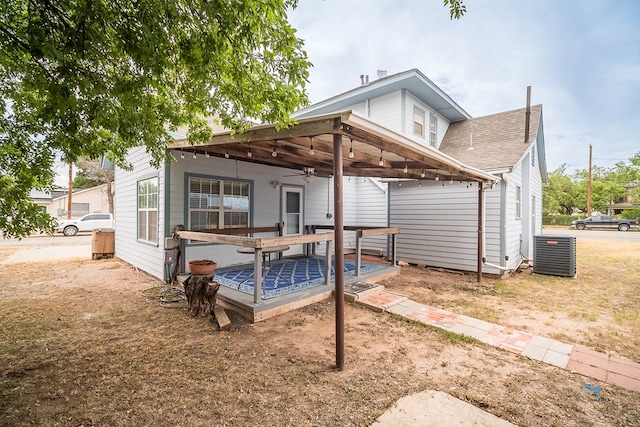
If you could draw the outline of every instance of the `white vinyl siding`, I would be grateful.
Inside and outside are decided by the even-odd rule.
[[[133,168],[131,172],[115,167],[115,177],[117,184],[117,190],[114,194],[115,238],[115,255],[119,258],[156,277],[164,278],[164,245],[160,244],[164,238],[164,213],[163,209],[164,203],[164,166],[159,170],[152,167],[149,162],[149,156],[141,146],[129,150],[127,158]],[[150,244],[137,238],[138,232],[137,228],[138,224],[137,195],[138,182],[145,179],[155,179],[158,184],[158,229],[157,244]]]
[[[395,184],[390,184],[390,226],[396,226],[402,229],[397,241],[397,255],[399,260],[417,264],[468,271],[477,271],[478,223],[478,187],[475,183],[467,187],[467,183],[460,185],[458,181],[453,184],[431,181],[425,181],[420,188],[416,183],[403,183],[402,188]],[[499,189],[485,191],[485,257],[492,263],[499,261],[500,247],[499,226],[500,222]],[[498,273],[498,270],[485,267],[484,272]]]
[[[155,244],[158,244],[158,180],[155,176],[154,178],[142,180],[138,181],[137,190],[137,194],[138,204],[137,209],[138,213],[137,217],[138,221],[137,236],[139,240]]]

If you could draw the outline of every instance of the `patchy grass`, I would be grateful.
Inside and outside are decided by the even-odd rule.
[[[230,311],[233,329],[220,333],[207,318],[192,319],[183,308],[162,308],[156,299],[141,294],[158,282],[114,260],[0,266],[0,426],[99,426],[234,426],[257,425],[282,426],[369,426],[401,397],[427,389],[444,391],[518,425],[593,425],[634,425],[640,417],[639,394],[603,384],[607,404],[580,400],[583,377],[485,345],[478,345],[474,339],[347,304],[345,314],[346,370],[335,371],[335,330],[333,301],[326,301],[252,325]],[[558,336],[564,341],[576,337],[594,349],[619,348],[637,356],[639,334],[630,335],[629,328],[638,321],[629,293],[619,296],[598,295],[597,309],[588,306],[588,293],[569,282],[542,282],[537,293],[511,282],[541,279],[530,275],[515,277],[494,288],[493,280],[479,285],[463,275],[409,268],[391,285],[415,293],[415,299],[437,297],[442,306],[449,304],[507,321],[506,314],[514,316],[515,322],[535,328],[542,326],[571,334]],[[580,337],[556,325],[568,318],[583,325]],[[598,314],[595,322],[567,315],[572,311]],[[576,303],[557,289],[563,287],[578,293]],[[545,293],[554,291],[569,307],[559,304]],[[541,298],[552,313],[538,309],[536,298]],[[459,304],[458,300],[479,301],[477,306]],[[628,347],[621,346],[622,336],[627,336]],[[536,321],[531,315],[548,315]],[[417,277],[414,288],[406,285]],[[521,306],[531,308],[523,314]]]

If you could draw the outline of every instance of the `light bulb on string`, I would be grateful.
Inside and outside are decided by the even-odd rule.
[[[225,157],[227,159],[229,159],[230,156],[228,150],[225,150],[224,158]]]
[[[421,172],[420,178],[421,177],[423,180],[426,176],[426,171],[423,169]]]
[[[184,153],[185,152],[181,152],[180,157],[182,159],[184,159],[185,158]]]
[[[380,158],[378,163],[380,167],[381,166],[384,166],[384,161],[382,155],[382,149],[381,151]]]
[[[278,153],[277,155],[276,147],[274,146],[273,150],[271,154],[271,155],[273,158],[277,157]]]
[[[205,153],[205,157],[208,158],[211,156],[209,154],[207,150]]]
[[[406,157],[405,160],[405,164],[403,169],[403,173],[407,173],[408,171],[408,167],[406,161]]]
[[[350,143],[351,143],[349,152],[348,157],[351,159],[353,159],[355,155],[354,156],[353,147],[353,141],[354,140],[350,139]]]
[[[313,141],[312,137],[309,137],[310,141],[310,145],[309,152],[310,155],[315,155],[315,151],[313,145]]]
[[[197,158],[197,153],[194,151],[192,156],[194,160],[195,159]]]

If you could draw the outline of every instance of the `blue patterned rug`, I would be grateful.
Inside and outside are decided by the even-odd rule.
[[[262,299],[268,299],[324,284],[325,259],[317,257],[298,259],[286,259],[272,262],[270,267],[266,268],[263,274],[263,290]],[[234,269],[224,270],[216,270],[213,280],[224,286],[253,296],[254,279],[253,274],[253,264]],[[388,265],[382,264],[361,262],[361,274],[385,268]],[[355,261],[345,260],[345,277],[353,276],[355,272]],[[331,273],[331,281],[335,280],[335,262],[332,260]]]

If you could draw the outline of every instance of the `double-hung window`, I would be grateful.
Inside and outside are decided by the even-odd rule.
[[[414,105],[413,118],[413,128],[414,134],[424,137],[425,135],[425,111]]]
[[[429,145],[432,147],[436,148],[437,146],[437,118],[436,114],[432,113],[430,113],[429,117],[430,121],[429,136]]]
[[[137,209],[138,217],[137,236],[138,240],[145,241],[151,243],[157,244],[158,240],[158,177],[138,181],[137,190],[137,196],[138,200]]]
[[[188,189],[189,211],[188,215],[189,229],[194,230],[220,229],[231,228],[245,228],[250,226],[250,183],[238,181],[197,177],[189,177]]]

